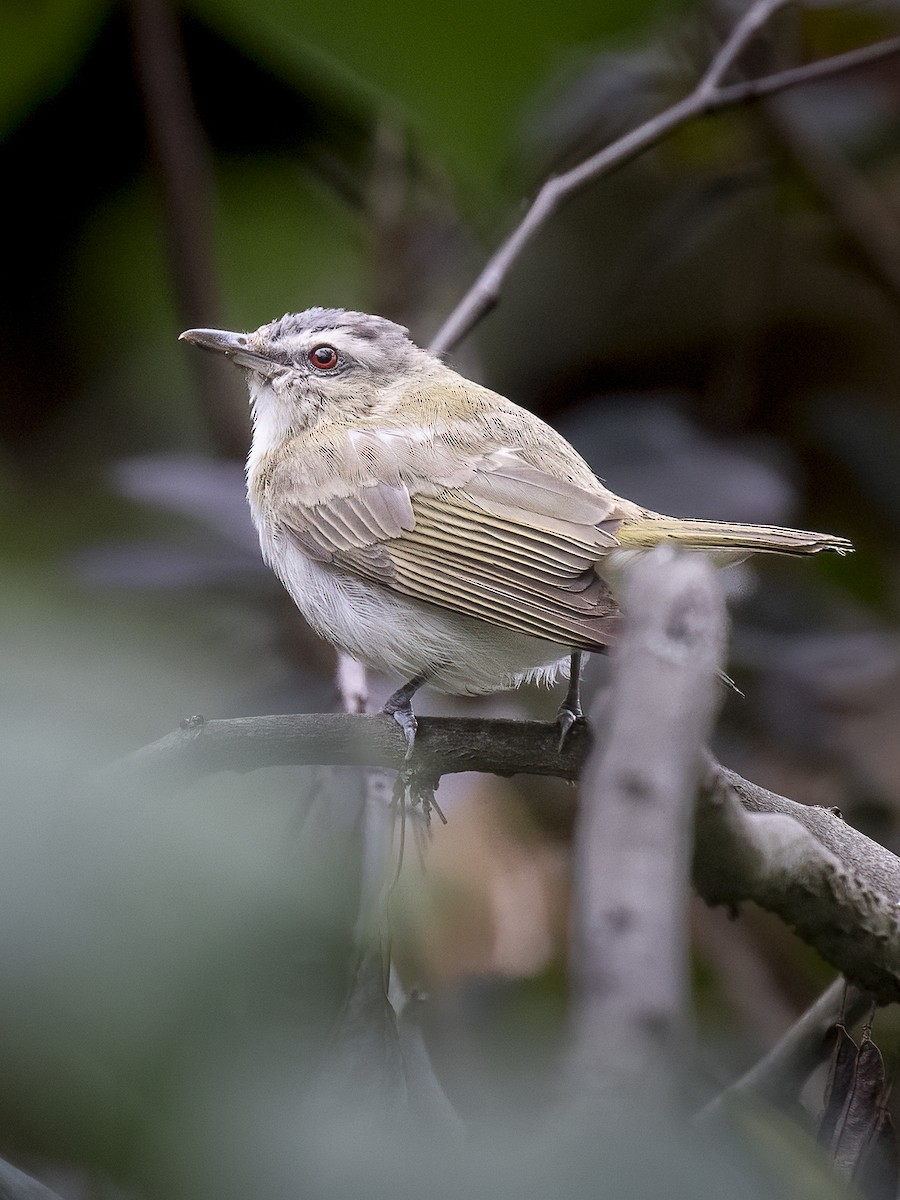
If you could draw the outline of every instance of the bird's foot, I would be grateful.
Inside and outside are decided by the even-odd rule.
[[[407,702],[405,706],[390,711],[385,705],[384,712],[392,716],[403,731],[407,742],[406,761],[411,760],[414,751],[417,728],[417,720],[412,708],[411,703]]]
[[[583,652],[576,651],[571,654],[570,662],[569,685],[566,696],[559,708],[556,721],[560,731],[558,746],[558,752],[562,753],[567,739],[572,729],[578,721],[584,722],[584,716],[581,701],[581,677],[583,658]]]
[[[562,752],[568,737],[573,727],[579,722],[583,723],[585,719],[580,703],[570,704],[567,698],[559,708],[556,720],[560,733],[558,744],[558,752]]]
[[[406,762],[412,758],[417,730],[417,722],[415,714],[412,708],[412,697],[425,680],[426,676],[422,675],[416,677],[392,694],[385,703],[382,710],[384,714],[392,716],[404,733],[407,743]]]

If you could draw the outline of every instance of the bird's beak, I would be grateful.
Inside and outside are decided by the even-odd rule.
[[[248,335],[215,329],[199,328],[183,331],[178,339],[190,342],[202,348],[220,352],[237,364],[262,373],[270,374],[284,366],[250,348]]]

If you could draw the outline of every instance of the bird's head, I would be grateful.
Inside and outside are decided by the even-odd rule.
[[[285,429],[306,427],[322,412],[350,417],[370,410],[391,394],[392,387],[411,381],[437,362],[409,339],[407,329],[379,316],[339,309],[313,308],[294,314],[288,314],[247,334],[211,329],[190,329],[181,334],[181,339],[220,353],[245,371],[257,422]]]

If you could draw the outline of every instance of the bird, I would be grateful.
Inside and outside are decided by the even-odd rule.
[[[802,555],[853,550],[844,537],[780,527],[667,517],[611,492],[566,438],[530,411],[468,378],[412,341],[406,328],[380,316],[338,308],[315,307],[285,315],[249,333],[195,327],[180,334],[182,340],[224,355],[246,374],[252,415],[252,440],[246,467],[248,501],[264,557],[313,629],[344,652],[389,676],[406,680],[383,705],[405,733],[408,759],[413,753],[417,724],[411,700],[421,686],[452,694],[488,694],[532,681],[549,685],[568,674],[569,688],[559,710],[560,746],[582,713],[579,686],[584,652],[605,652],[616,640],[623,618],[615,592],[628,558],[662,543],[733,558],[756,552]]]

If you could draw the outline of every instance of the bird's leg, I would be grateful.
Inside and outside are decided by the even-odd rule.
[[[417,727],[417,723],[411,702],[413,696],[416,692],[427,680],[428,674],[421,674],[416,676],[392,694],[385,703],[382,710],[387,715],[393,716],[405,734],[407,742],[406,761],[411,758],[413,752]]]
[[[558,711],[557,722],[560,729],[560,735],[558,747],[560,753],[565,744],[568,734],[577,721],[583,720],[583,712],[581,704],[581,676],[582,664],[584,655],[582,651],[574,651],[571,656],[569,685],[566,696]]]

